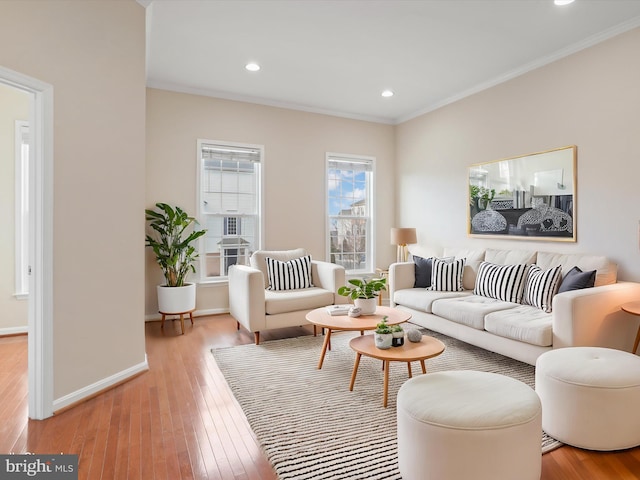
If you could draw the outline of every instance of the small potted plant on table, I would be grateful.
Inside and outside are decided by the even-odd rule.
[[[375,314],[377,297],[382,290],[386,290],[386,278],[374,278],[369,280],[365,279],[351,279],[347,281],[350,285],[339,287],[337,294],[351,298],[354,302],[355,306],[360,308],[363,315]]]
[[[391,326],[392,334],[392,346],[396,347],[401,346],[404,344],[404,331],[401,325],[400,324],[396,324],[396,325]]]
[[[389,349],[392,345],[393,341],[393,337],[392,328],[387,323],[387,316],[384,316],[381,322],[376,325],[376,329],[374,332],[374,339],[376,347],[382,349]]]

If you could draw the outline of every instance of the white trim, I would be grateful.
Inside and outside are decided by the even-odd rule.
[[[14,294],[13,295],[14,299],[15,299],[19,301],[23,301],[28,300],[29,297],[28,293],[16,293]]]
[[[87,399],[131,378],[137,374],[150,370],[146,353],[144,361],[140,363],[85,387],[57,399],[53,403],[53,407],[54,411],[60,410],[64,408]]]
[[[30,126],[30,198],[29,253],[31,272],[29,288],[28,351],[28,381],[29,417],[33,419],[42,419],[53,416],[53,237],[53,86],[47,83],[0,66],[0,82],[31,94],[29,122]]]
[[[10,327],[0,328],[0,337],[5,336],[18,335],[23,334],[27,334],[28,332],[28,327],[26,326],[20,326],[18,327]]]
[[[157,89],[221,99],[275,107],[318,114],[363,121],[391,125],[397,124],[392,118],[344,112],[298,104],[278,101],[261,97],[257,97],[203,88],[189,87],[169,82],[158,81],[151,79],[146,82],[147,87]]]
[[[214,309],[197,310],[193,312],[193,316],[195,317],[213,315],[227,314],[230,313],[229,308],[217,308]],[[162,316],[158,312],[153,314],[145,315],[145,322],[157,321],[161,320]],[[179,315],[168,315],[164,318],[168,319],[179,318]]]
[[[24,186],[24,169],[22,149],[25,129],[28,135],[29,127],[29,122],[21,120],[16,120],[15,125],[14,158],[15,156],[14,171],[14,216],[15,226],[14,231],[15,235],[14,268],[14,288],[15,296],[22,296],[26,297],[28,294],[28,285],[24,285],[28,280],[28,274],[25,267],[28,263],[29,247],[24,245],[26,239],[28,243],[28,222],[23,222],[23,202],[24,190],[28,191],[28,185]],[[27,176],[29,171],[27,163]]]
[[[397,125],[445,106],[477,93],[488,89],[568,56],[595,45],[640,26],[640,16],[631,19],[583,40],[568,46],[549,55],[526,64],[466,90],[434,103],[424,108],[409,114],[398,117],[391,123]]]

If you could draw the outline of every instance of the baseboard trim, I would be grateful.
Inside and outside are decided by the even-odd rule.
[[[228,314],[230,310],[227,308],[220,308],[216,309],[211,309],[197,310],[193,312],[193,316],[195,317],[211,315]],[[161,313],[154,313],[156,314],[145,315],[145,322],[158,321],[162,319]],[[167,315],[166,318],[169,319],[175,318],[179,318],[179,315]]]
[[[21,335],[29,333],[28,332],[28,327],[26,326],[23,326],[19,327],[12,327],[0,328],[0,337],[9,336]]]
[[[73,392],[53,401],[53,406],[54,415],[65,411],[102,393],[130,380],[135,377],[149,370],[147,355],[145,354],[144,362],[140,363],[106,378]]]

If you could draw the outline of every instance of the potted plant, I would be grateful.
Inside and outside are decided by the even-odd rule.
[[[404,344],[404,331],[401,325],[400,324],[396,324],[396,325],[391,326],[392,334],[392,346],[396,347],[401,346]]]
[[[381,322],[377,324],[374,333],[374,340],[376,348],[384,349],[388,349],[392,346],[393,338],[392,328],[387,323],[387,316],[384,316]]]
[[[193,243],[199,238],[205,234],[207,230],[193,230],[193,226],[197,224],[195,218],[191,217],[179,207],[172,207],[165,203],[156,203],[156,210],[150,209],[145,209],[146,217],[150,227],[155,231],[155,236],[146,234],[146,246],[151,247],[165,278],[165,283],[157,287],[159,311],[163,313],[183,313],[195,309],[195,284],[186,283],[186,278],[189,272],[195,272],[194,262],[199,255]]]
[[[354,302],[355,306],[361,308],[363,315],[373,314],[376,310],[376,298],[382,290],[386,290],[386,278],[374,278],[369,280],[365,279],[352,279],[348,280],[349,285],[340,287],[337,294],[351,298]]]

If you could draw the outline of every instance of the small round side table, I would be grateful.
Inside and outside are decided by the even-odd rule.
[[[622,310],[628,313],[635,315],[640,316],[640,301],[636,301],[632,302],[626,303],[621,306]],[[640,341],[640,325],[636,336],[632,353],[636,354]]]

